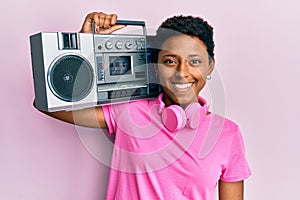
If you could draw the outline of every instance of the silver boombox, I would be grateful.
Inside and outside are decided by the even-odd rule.
[[[52,112],[60,110],[73,110],[107,104],[155,97],[160,93],[160,88],[155,77],[153,65],[147,62],[150,54],[147,50],[149,45],[146,40],[153,36],[146,36],[145,22],[141,21],[132,21],[118,20],[117,24],[134,25],[143,26],[144,34],[139,35],[121,34],[70,33],[66,32],[47,33],[43,32],[36,34],[30,36],[31,55],[35,94],[35,104],[38,109]]]

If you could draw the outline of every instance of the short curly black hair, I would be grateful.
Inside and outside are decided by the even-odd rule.
[[[180,16],[175,16],[167,19],[160,25],[156,32],[155,41],[155,48],[157,49],[155,58],[157,58],[157,55],[164,41],[173,36],[184,34],[197,37],[198,38],[206,45],[208,54],[209,54],[210,59],[214,59],[214,48],[215,46],[213,38],[213,27],[208,24],[208,22],[199,17],[178,15]]]

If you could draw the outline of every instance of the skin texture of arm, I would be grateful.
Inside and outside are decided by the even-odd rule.
[[[69,123],[92,128],[107,128],[103,112],[101,107],[94,107],[92,108],[88,108],[79,110],[71,111],[60,111],[52,112],[40,111],[47,115],[62,121]]]
[[[243,181],[235,182],[227,182],[219,181],[219,200],[243,200],[244,183]]]

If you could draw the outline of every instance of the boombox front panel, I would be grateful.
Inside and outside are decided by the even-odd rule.
[[[146,38],[144,35],[104,35],[84,33],[40,33],[30,36],[31,51],[36,103],[37,108],[41,110],[51,111],[66,110],[73,110],[100,105],[123,102],[125,101],[152,98],[158,96],[159,90],[150,86],[154,84],[149,82],[149,75],[153,74],[148,72]]]

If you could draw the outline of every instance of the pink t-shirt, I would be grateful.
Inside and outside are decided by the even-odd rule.
[[[109,134],[115,134],[115,142],[108,186],[107,195],[107,199],[127,200],[144,199],[148,200],[165,199],[189,199],[214,200],[215,189],[219,180],[227,182],[233,182],[243,180],[251,175],[245,156],[243,140],[239,128],[235,123],[216,114],[210,114],[204,117],[197,128],[193,129],[186,127],[173,133],[168,131],[163,125],[159,111],[159,100],[141,100],[133,102],[106,106],[102,107],[108,128]]]

